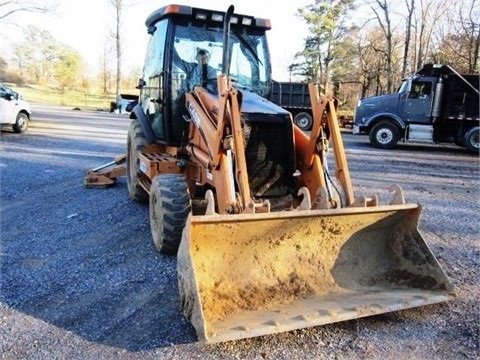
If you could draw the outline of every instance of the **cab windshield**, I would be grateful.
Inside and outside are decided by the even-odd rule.
[[[230,34],[230,54],[229,75],[236,87],[249,90],[263,96],[268,93],[270,80],[270,64],[265,32],[242,28],[232,30]],[[180,25],[175,25],[174,48],[180,58],[185,62],[196,63],[198,50],[203,49],[207,51],[209,55],[208,65],[213,68],[217,75],[222,73],[223,49],[223,31],[222,27],[194,26],[190,24]],[[173,70],[174,78],[181,79],[187,76],[182,69],[174,66]]]

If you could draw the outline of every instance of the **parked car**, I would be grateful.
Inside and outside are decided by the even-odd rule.
[[[19,133],[24,133],[28,127],[31,115],[30,107],[28,103],[22,96],[5,85],[0,82],[0,125],[2,128],[6,126],[12,126],[14,132]]]

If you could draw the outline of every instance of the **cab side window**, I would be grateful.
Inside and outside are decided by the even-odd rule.
[[[432,82],[417,81],[416,82],[412,82],[411,89],[409,97],[412,98],[422,98],[429,97],[431,93],[432,89]]]
[[[167,20],[163,20],[156,23],[156,28],[150,39],[147,49],[146,60],[144,64],[143,78],[145,82],[141,95],[141,99],[144,109],[156,138],[164,140],[166,135],[166,131],[164,121],[164,111],[163,102],[164,90],[163,86],[164,52],[167,29],[168,24]]]

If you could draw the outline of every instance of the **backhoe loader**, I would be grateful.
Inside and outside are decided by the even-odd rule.
[[[360,196],[354,194],[336,114],[337,106],[335,99],[322,95],[314,83],[308,85],[315,122],[309,135],[293,124],[291,113],[266,100],[271,82],[271,66],[265,32],[271,28],[269,20],[234,13],[233,5],[225,12],[178,5],[168,5],[152,13],[145,21],[150,38],[146,55],[139,102],[133,109],[127,139],[126,173],[129,195],[136,201],[149,203],[151,231],[155,246],[162,253],[177,255],[178,279],[182,312],[195,328],[200,342],[218,342],[258,336],[346,320],[445,301],[454,297],[454,287],[418,231],[421,205],[405,203],[401,187],[393,185],[392,201],[387,205],[380,205],[376,196]],[[328,155],[332,153],[335,170],[330,173]],[[205,66],[194,63],[201,58],[213,69],[205,70]],[[193,80],[196,65],[201,76]]]

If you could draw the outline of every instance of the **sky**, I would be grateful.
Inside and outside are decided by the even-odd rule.
[[[229,5],[234,5],[236,13],[271,19],[272,29],[267,34],[271,54],[273,78],[278,81],[289,81],[289,75],[286,67],[293,62],[294,54],[302,49],[304,40],[307,34],[307,24],[296,16],[297,9],[313,2],[304,0],[293,0],[281,2],[277,0],[180,0],[168,2],[153,0],[126,0],[126,7],[123,16],[123,35],[124,39],[123,56],[124,67],[122,72],[127,72],[135,66],[141,67],[148,38],[145,25],[145,20],[150,13],[159,8],[170,3],[176,3],[198,7],[226,11]],[[60,0],[58,4],[56,15],[43,15],[27,13],[17,15],[23,26],[33,24],[50,32],[55,39],[76,49],[87,62],[92,72],[97,68],[101,58],[108,33],[114,26],[114,12],[111,6],[107,4],[107,0]],[[22,41],[22,31],[16,25],[0,25],[10,31],[0,31],[0,54],[9,53],[11,43]],[[15,22],[16,18],[10,18],[11,23]]]

